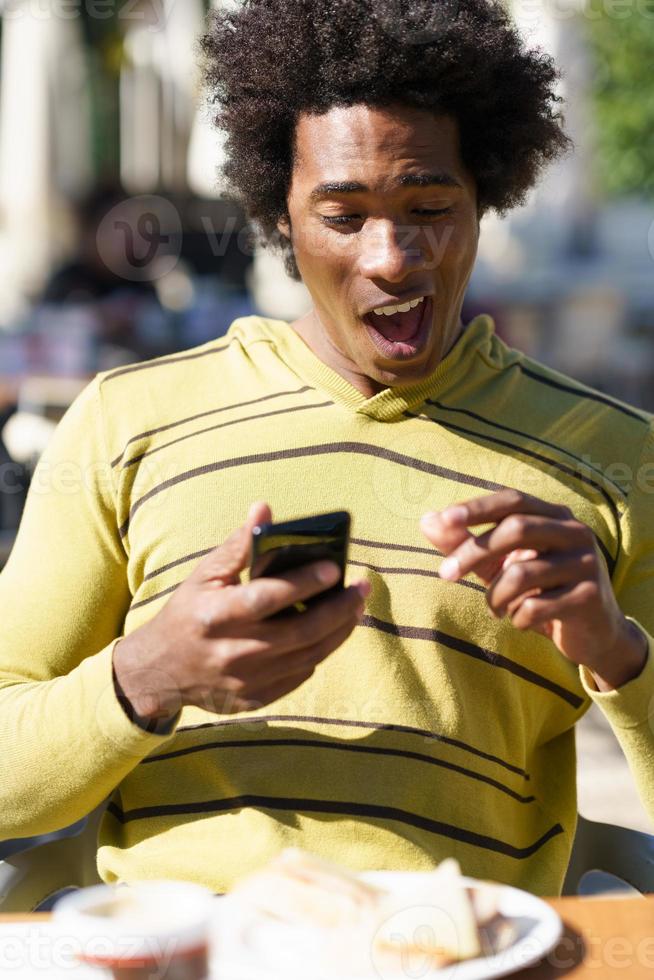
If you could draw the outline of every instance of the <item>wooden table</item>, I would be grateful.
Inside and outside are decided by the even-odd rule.
[[[570,898],[549,900],[561,917],[565,926],[565,933],[561,942],[543,964],[514,975],[516,979],[549,980],[565,976],[579,980],[589,978],[597,980],[614,980],[618,977],[642,979],[654,977],[654,895],[643,898],[598,898],[588,899]]]
[[[607,898],[587,899],[569,898],[548,900],[563,919],[566,930],[562,941],[545,962],[511,975],[516,980],[557,980],[562,977],[578,980],[614,980],[621,977],[630,980],[650,980],[654,975],[654,895],[643,898]],[[48,920],[49,915],[15,916],[0,916],[0,922]]]

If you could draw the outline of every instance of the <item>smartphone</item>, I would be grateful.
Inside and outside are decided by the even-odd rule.
[[[343,589],[349,542],[351,519],[349,512],[340,511],[298,520],[275,524],[271,523],[259,525],[253,528],[250,570],[250,578],[270,577],[321,560],[332,560],[339,566],[341,574],[338,583],[305,602],[299,602],[276,615],[281,615],[293,609],[302,614],[315,603]]]

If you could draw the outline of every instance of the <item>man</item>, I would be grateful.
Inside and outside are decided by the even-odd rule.
[[[2,836],[39,833],[73,821],[112,795],[100,832],[98,866],[105,881],[165,876],[197,880],[221,892],[289,843],[357,868],[426,869],[454,854],[466,873],[552,894],[562,886],[576,821],[574,725],[594,700],[608,716],[630,761],[645,804],[654,816],[651,727],[654,542],[647,481],[654,450],[650,418],[534,363],[500,343],[487,316],[463,326],[460,308],[475,259],[481,215],[519,202],[543,164],[565,146],[553,94],[556,73],[545,56],[525,50],[501,7],[486,0],[460,0],[457,9],[430,1],[412,3],[410,22],[396,19],[402,4],[370,0],[253,0],[238,11],[216,15],[203,45],[230,152],[229,175],[266,239],[283,247],[290,269],[303,277],[315,303],[310,315],[292,325],[253,317],[235,322],[227,337],[192,351],[103,374],[76,400],[40,464],[11,561],[0,581],[0,716],[3,725]],[[346,508],[354,517],[347,590],[301,615],[269,616],[332,585],[335,568],[315,565],[274,580],[245,581],[251,529],[258,521],[306,516]]]

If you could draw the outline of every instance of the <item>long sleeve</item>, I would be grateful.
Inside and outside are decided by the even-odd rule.
[[[614,580],[616,595],[622,611],[649,636],[649,656],[641,674],[617,690],[602,693],[597,690],[588,671],[581,667],[581,679],[587,693],[600,708],[610,723],[623,749],[636,783],[641,800],[650,818],[654,821],[654,506],[654,433],[650,427],[640,459],[633,472],[627,511],[623,519],[623,537],[622,556],[617,568]]]
[[[14,549],[0,580],[0,839],[45,833],[73,823],[96,807],[147,754],[171,736],[148,733],[128,719],[118,700],[112,678],[112,650],[121,633],[131,598],[126,571],[127,559],[117,529],[113,480],[106,453],[98,378],[82,392],[59,425],[35,472]]]

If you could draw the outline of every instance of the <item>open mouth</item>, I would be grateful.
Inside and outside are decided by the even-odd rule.
[[[424,297],[420,300],[394,308],[387,308],[387,312],[371,312],[363,317],[363,321],[374,344],[381,354],[388,359],[397,360],[411,359],[423,351],[427,343],[433,322],[433,297]]]

